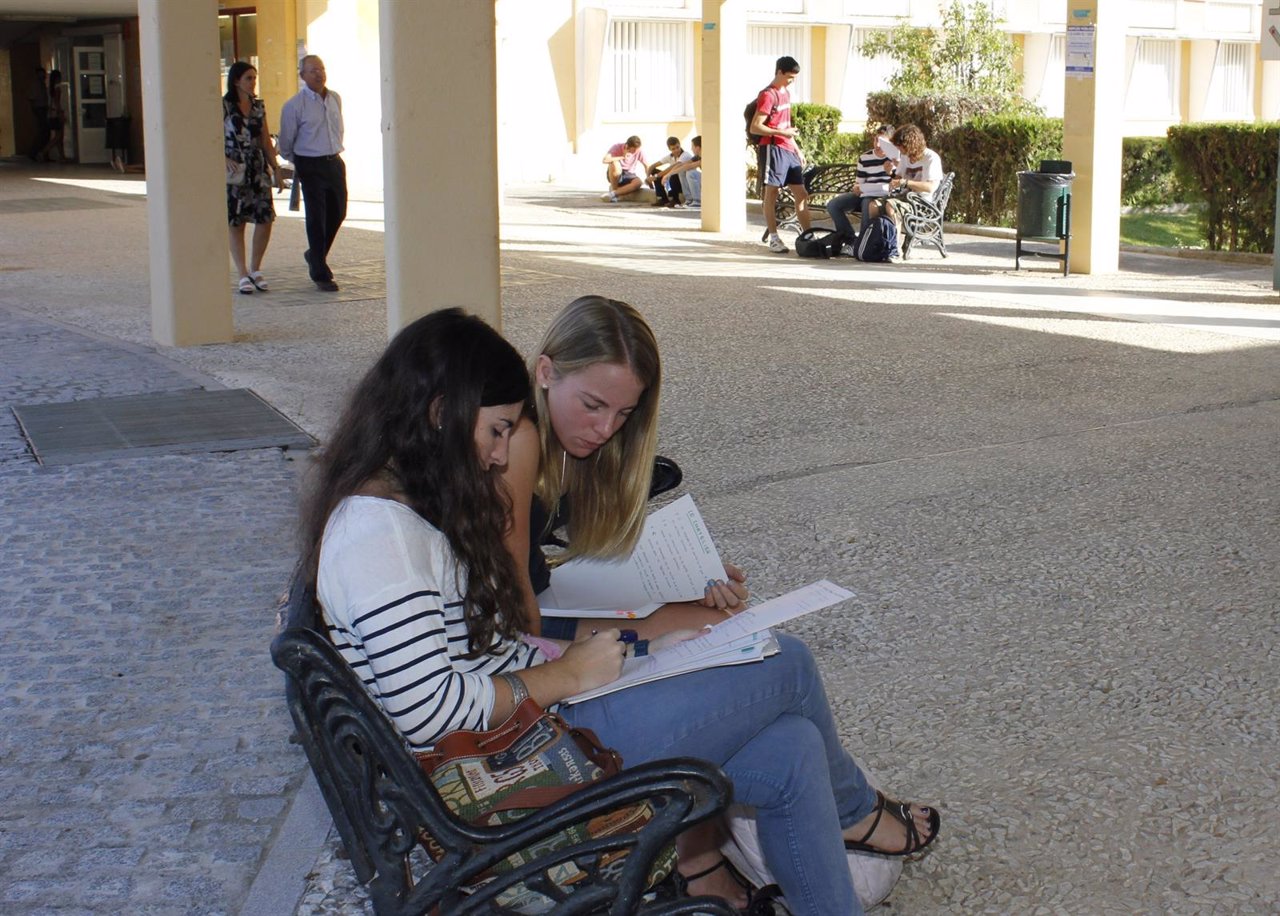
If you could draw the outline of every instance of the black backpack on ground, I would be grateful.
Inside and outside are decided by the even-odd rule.
[[[844,240],[843,236],[839,231],[822,229],[807,229],[796,238],[795,249],[798,256],[804,258],[826,259],[839,256],[841,245]]]
[[[868,222],[858,240],[856,254],[859,260],[870,262],[886,262],[891,258],[900,256],[897,228],[891,219],[883,215]]]

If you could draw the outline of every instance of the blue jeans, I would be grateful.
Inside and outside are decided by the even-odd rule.
[[[861,212],[862,208],[860,195],[852,193],[844,193],[833,198],[826,204],[826,208],[833,222],[835,229],[847,240],[852,241],[858,233],[854,230],[848,214]]]
[[[562,716],[573,725],[593,729],[603,743],[619,751],[627,765],[672,756],[692,756],[719,764],[733,782],[735,802],[754,806],[763,856],[795,916],[843,916],[862,913],[850,876],[840,831],[872,812],[876,794],[840,742],[821,679],[807,645],[792,636],[777,634],[783,651],[759,663],[709,669],[636,687],[561,709]]]
[[[699,167],[688,171],[682,174],[681,179],[686,189],[685,194],[686,202],[691,203],[700,202],[701,198],[701,171]]]

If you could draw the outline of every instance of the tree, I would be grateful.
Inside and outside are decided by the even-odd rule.
[[[864,44],[862,52],[867,58],[887,54],[899,67],[887,86],[890,91],[913,95],[933,92],[998,95],[1017,98],[1020,86],[1020,76],[1015,69],[1016,46],[1011,36],[1001,30],[989,4],[983,0],[953,0],[945,11],[939,28],[918,28],[904,23],[890,30],[877,32]]]

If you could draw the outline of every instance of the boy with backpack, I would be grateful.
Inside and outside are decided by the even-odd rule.
[[[797,216],[803,231],[809,229],[808,195],[803,183],[803,157],[794,139],[798,131],[791,126],[789,86],[793,83],[800,69],[794,57],[784,56],[777,59],[774,80],[758,94],[748,131],[749,137],[758,137],[758,166],[763,186],[762,201],[770,250],[776,253],[785,253],[789,250],[777,234],[776,205],[779,188],[787,186],[795,198]]]

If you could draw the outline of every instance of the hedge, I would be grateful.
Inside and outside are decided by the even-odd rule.
[[[1062,120],[1038,115],[1015,115],[978,116],[938,135],[928,144],[942,157],[944,171],[955,171],[956,178],[947,214],[949,220],[995,226],[1012,225],[1016,214],[1018,186],[1017,172],[1037,169],[1041,160],[1060,158],[1062,145]]]
[[[1177,178],[1191,194],[1205,203],[1202,219],[1205,238],[1210,250],[1273,252],[1275,243],[1277,152],[1280,147],[1280,122],[1261,123],[1208,123],[1172,126],[1167,130],[1168,145]]]

